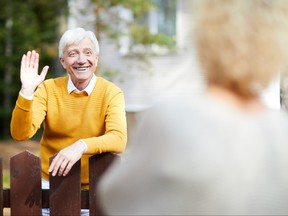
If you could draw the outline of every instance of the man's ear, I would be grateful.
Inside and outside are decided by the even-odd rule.
[[[63,58],[61,57],[60,56],[59,60],[62,65],[64,69],[66,69],[65,62]]]
[[[98,65],[99,59],[99,55],[97,55],[96,58],[96,65]]]

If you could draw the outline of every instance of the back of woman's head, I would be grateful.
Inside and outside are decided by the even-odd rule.
[[[207,79],[208,84],[214,84],[231,90],[243,97],[252,97],[259,94],[262,89],[267,87],[272,78],[280,71],[285,70],[288,62],[288,3],[282,0],[198,0],[197,15],[195,32],[195,40],[199,58],[204,73]]]

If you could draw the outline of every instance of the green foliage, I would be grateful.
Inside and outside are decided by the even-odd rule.
[[[129,9],[132,13],[134,18],[141,17],[145,15],[148,11],[152,9],[156,6],[153,0],[93,0],[96,5],[96,18],[97,22],[96,31],[101,31],[99,32],[104,33],[116,41],[120,36],[124,34],[123,32],[133,23],[124,19],[116,12],[110,9],[112,9],[117,7],[121,7]],[[109,19],[103,19],[101,15],[104,13],[108,14]],[[125,27],[124,30],[119,26],[123,26],[124,23]],[[99,34],[96,35],[99,37]]]
[[[105,20],[101,18],[100,13],[96,14],[100,29],[101,33],[105,32],[109,37],[117,42],[120,36],[127,35],[131,38],[131,47],[135,45],[140,44],[146,46],[150,46],[151,44],[155,44],[166,47],[170,49],[174,47],[176,39],[163,33],[151,34],[146,24],[143,20],[146,14],[151,10],[156,10],[158,6],[155,1],[151,0],[94,0],[98,8],[98,10],[109,14],[109,20]],[[133,16],[133,21],[123,19],[119,14],[112,11],[110,9],[117,6],[118,7],[123,7],[128,9],[132,12]],[[126,32],[128,28],[128,33]]]
[[[159,54],[154,49],[161,50],[174,51],[175,47],[175,37],[164,33],[151,33],[149,29],[147,17],[149,11],[154,10],[163,9],[163,5],[170,6],[175,9],[172,13],[175,13],[176,7],[175,0],[163,1],[159,5],[159,1],[151,0],[94,0],[96,7],[96,18],[97,22],[96,27],[96,31],[98,31],[97,37],[101,42],[100,33],[104,34],[120,47],[121,45],[119,39],[124,36],[129,38],[129,43],[127,53],[124,54],[126,58],[133,58],[133,61],[137,61],[137,65],[139,66],[139,70],[149,72],[150,62],[149,57]],[[121,71],[116,72],[106,68],[100,71],[107,78],[117,80],[121,75]],[[118,10],[112,10],[120,7],[121,8],[127,9],[131,12],[133,19],[122,18]],[[103,13],[107,15],[103,17]]]
[[[121,6],[127,8],[128,8],[132,11],[135,16],[140,16],[144,14],[150,10],[154,7],[155,7],[155,4],[153,0],[94,0],[95,3],[102,9],[107,11],[108,10],[113,7],[117,6]]]
[[[51,52],[51,50],[57,50],[57,44],[59,36],[57,33],[59,22],[59,16],[67,14],[67,0],[55,0],[51,1],[43,0],[29,0],[25,1],[21,0],[5,0],[0,2],[0,56],[0,98],[2,99],[0,105],[0,118],[1,122],[0,127],[0,138],[6,138],[10,136],[9,128],[11,113],[13,108],[21,86],[19,75],[20,62],[23,54],[29,50],[36,49],[40,54],[40,67],[46,65],[50,65],[50,71],[48,77],[53,75],[54,65],[57,53],[55,52]]]
[[[124,82],[123,78],[121,77],[122,71],[114,69],[108,68],[105,69],[101,72],[103,76],[107,79],[111,81],[113,81],[117,80],[119,82]]]
[[[133,44],[143,44],[144,46],[148,46],[152,44],[158,44],[159,46],[163,46],[168,47],[172,49],[175,43],[174,38],[167,35],[161,33],[153,34],[149,33],[149,29],[145,26],[137,25],[132,25],[130,31],[130,35],[133,41],[132,45]]]
[[[4,173],[3,177],[2,181],[3,179],[3,188],[9,188],[10,186],[10,178],[9,174],[7,174],[5,175]]]

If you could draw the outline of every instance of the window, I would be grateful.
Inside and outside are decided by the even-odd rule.
[[[176,32],[176,0],[155,0],[156,6],[156,10],[152,11],[149,12],[149,24],[150,32],[153,33],[163,33],[170,36],[175,36]]]

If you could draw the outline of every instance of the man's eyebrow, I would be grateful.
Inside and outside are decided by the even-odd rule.
[[[93,48],[89,47],[85,47],[82,49],[87,50],[95,50]]]
[[[68,47],[67,51],[69,52],[73,51],[77,51],[77,49],[76,48],[70,49]]]

